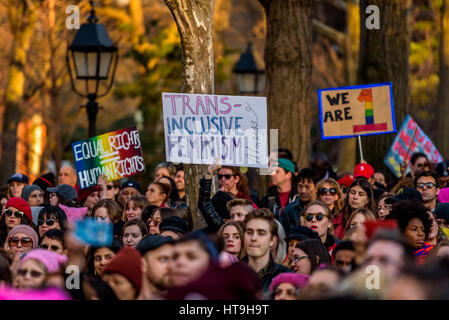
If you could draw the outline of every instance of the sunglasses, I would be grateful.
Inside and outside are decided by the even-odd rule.
[[[25,276],[29,273],[30,273],[31,277],[36,278],[42,277],[43,273],[38,271],[25,269],[20,269],[16,272],[21,276]]]
[[[112,185],[108,185],[106,186],[107,190],[111,190],[115,188],[116,187]]]
[[[32,244],[32,239],[28,237],[21,238],[17,237],[11,237],[9,240],[9,245],[13,247],[18,246],[19,242],[20,242],[23,247],[30,247]]]
[[[218,174],[218,179],[221,180],[224,176],[226,179],[227,180],[231,179],[231,177],[235,176],[231,174],[224,174],[226,175],[220,174]]]
[[[11,217],[14,213],[15,218],[23,218],[21,217],[25,214],[24,213],[20,211],[17,211],[13,212],[12,210],[7,210],[6,209],[5,214],[7,217]]]
[[[314,214],[306,214],[302,216],[306,219],[306,221],[310,222],[313,220],[314,216],[318,222],[319,221],[323,220],[324,217],[329,217],[326,214],[322,213],[318,213]]]
[[[42,226],[45,222],[47,226],[53,226],[56,221],[55,219],[51,218],[46,220],[40,219],[38,219],[38,225],[41,226]]]
[[[348,191],[348,187],[344,187],[340,190],[342,190],[342,193],[347,193]]]
[[[48,244],[43,244],[39,247],[42,249],[48,250],[50,248],[51,251],[55,251],[55,252],[59,250],[60,248],[58,246],[54,245],[49,246]]]
[[[417,183],[417,188],[422,189],[424,189],[425,186],[427,189],[433,189],[431,188],[436,187],[436,184],[431,182],[426,182],[428,183],[419,182],[421,183]]]
[[[158,220],[154,220],[150,218],[147,223],[147,225],[150,225],[153,221],[154,227],[157,227],[159,225],[160,221]]]
[[[327,195],[325,194],[330,193],[331,196],[332,194],[332,196],[337,194],[337,189],[335,188],[320,188],[319,191],[319,195]]]

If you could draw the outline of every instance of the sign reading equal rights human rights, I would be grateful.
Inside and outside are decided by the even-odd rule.
[[[360,85],[354,86],[323,89],[318,90],[318,94],[320,110],[321,136],[322,139],[331,139],[380,134],[392,133],[396,132],[396,128],[394,114],[392,87],[392,83],[381,83],[379,84]]]
[[[434,144],[409,114],[407,115],[402,124],[400,129],[391,146],[384,160],[384,162],[395,175],[399,178],[401,175],[400,168],[400,164],[403,163],[406,156],[409,163],[410,164],[411,155],[416,152],[422,152],[427,156],[429,160],[435,163],[443,161],[443,157],[436,148]],[[416,133],[413,139],[413,136],[416,128]]]
[[[172,162],[198,164],[210,164],[219,159],[220,164],[234,166],[268,168],[267,111],[266,97],[236,96],[200,94],[162,93],[165,136],[166,160]]]
[[[111,181],[126,177],[132,176],[145,171],[144,159],[143,158],[139,133],[136,127],[132,127],[111,132],[80,141],[72,143],[72,150],[75,161],[79,185],[81,189],[96,185],[100,174],[104,174],[108,181]]]

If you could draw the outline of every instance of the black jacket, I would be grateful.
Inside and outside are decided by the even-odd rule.
[[[267,293],[269,290],[269,288],[273,279],[274,278],[281,273],[288,273],[293,272],[292,270],[280,264],[276,263],[271,255],[270,254],[270,259],[267,272],[266,272],[261,276],[261,272],[257,273],[260,278],[262,283],[262,287],[263,293]],[[248,263],[248,255],[241,260],[243,261],[247,263]],[[266,268],[265,266],[264,269]]]
[[[198,203],[198,207],[204,219],[208,226],[207,230],[213,232],[217,232],[224,223],[223,219],[217,212],[212,204],[211,199],[211,193],[212,179],[208,180],[203,177],[200,181],[199,198]]]
[[[262,199],[261,203],[261,207],[270,209],[274,214],[276,219],[280,220],[279,219],[283,211],[281,207],[281,205],[278,191],[276,186],[271,186],[268,190],[268,194]],[[296,188],[296,186],[292,184],[292,188],[291,188],[289,196],[288,203],[289,204],[295,201],[297,197]]]

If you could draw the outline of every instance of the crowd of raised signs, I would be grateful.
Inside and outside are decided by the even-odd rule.
[[[268,190],[262,195],[249,188],[247,177],[239,167],[222,166],[217,163],[210,165],[199,183],[198,213],[192,212],[187,204],[183,167],[169,163],[159,164],[144,187],[134,180],[108,181],[101,175],[96,186],[84,189],[78,187],[76,169],[66,165],[56,174],[46,173],[31,182],[25,174],[14,173],[7,182],[7,188],[1,196],[0,241],[0,299],[145,300],[199,299],[216,300],[389,299],[449,299],[449,160],[434,164],[422,153],[413,153],[409,162],[402,164],[402,177],[389,179],[388,173],[379,171],[375,164],[358,163],[352,172],[335,172],[324,153],[313,154],[307,168],[298,168],[288,149],[279,149]],[[77,222],[92,220],[95,226],[110,226],[112,240],[95,246],[75,233]],[[218,180],[218,191],[212,193],[213,186]]]

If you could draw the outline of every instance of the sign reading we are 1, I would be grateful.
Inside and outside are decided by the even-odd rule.
[[[331,139],[396,132],[396,128],[394,118],[394,110],[391,83],[384,83],[380,84],[375,84],[323,89],[318,90],[318,94],[320,111],[321,135],[321,139]]]

